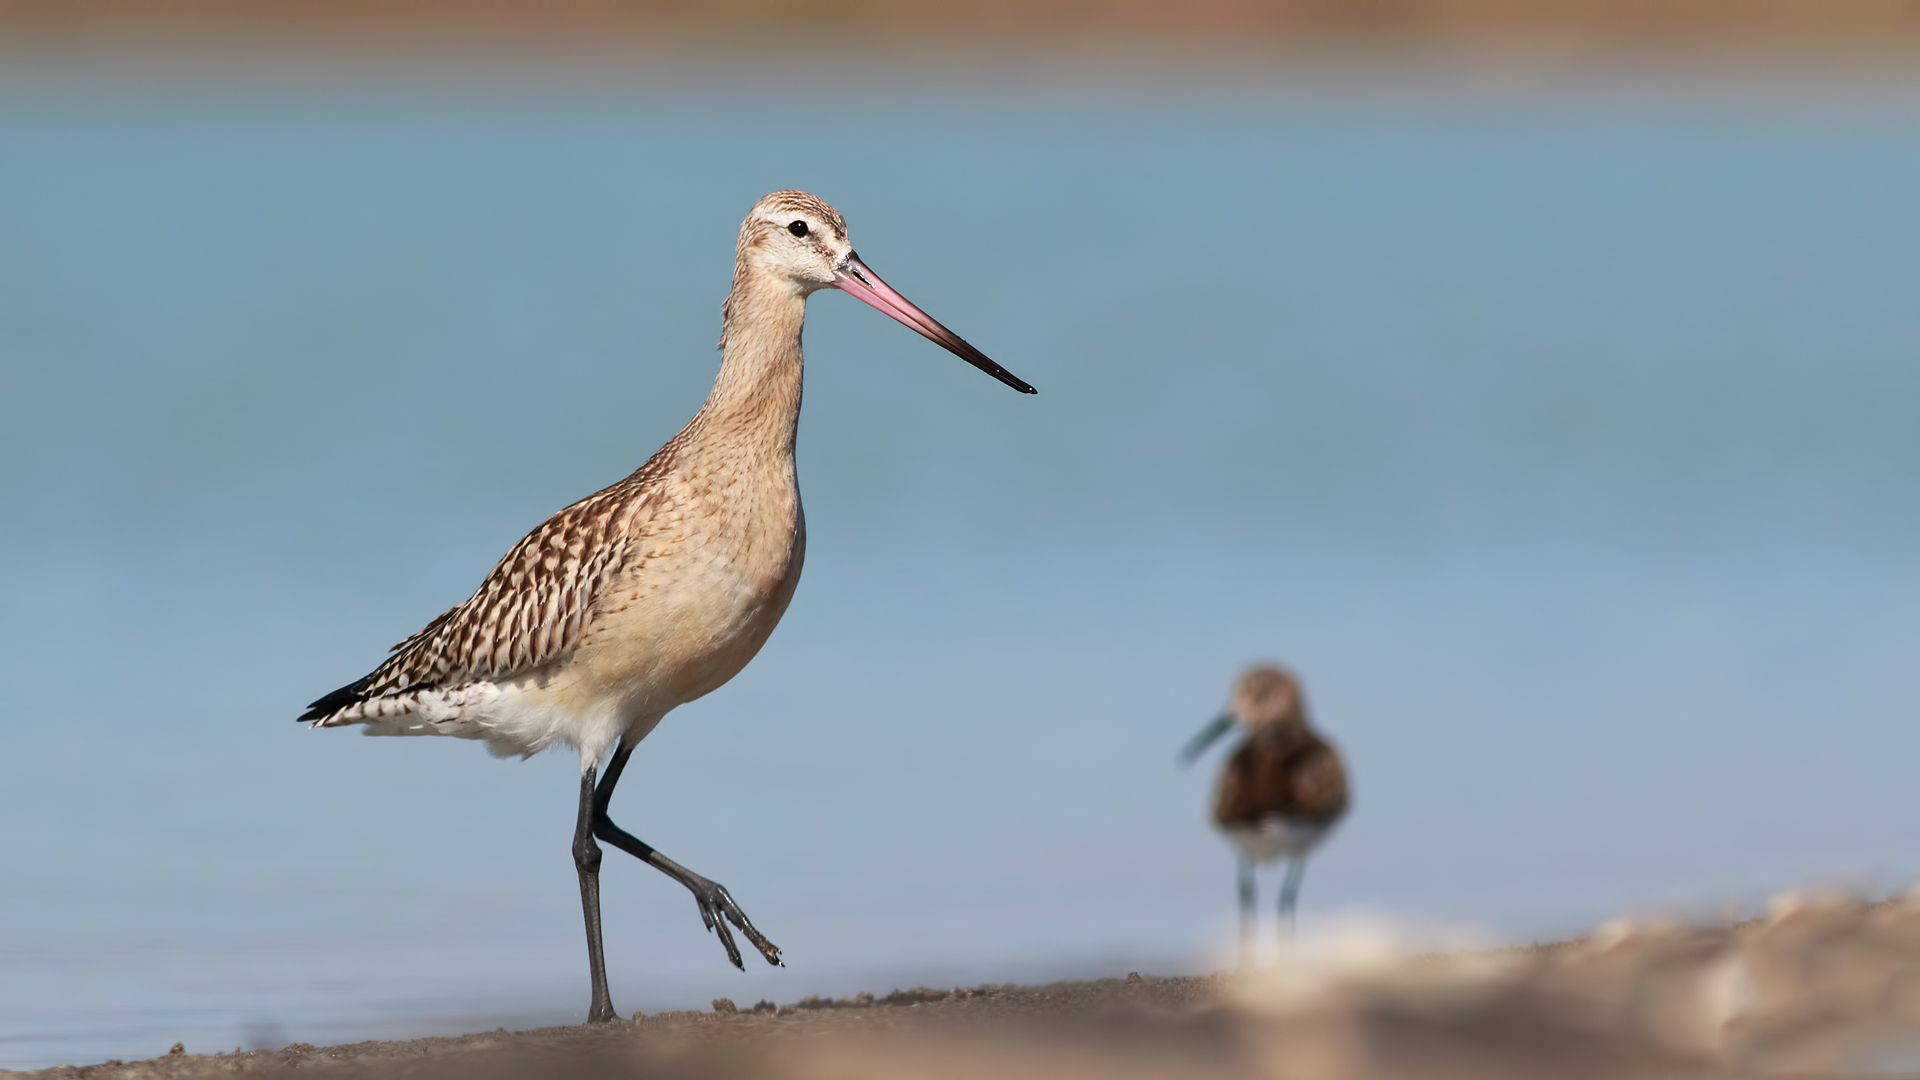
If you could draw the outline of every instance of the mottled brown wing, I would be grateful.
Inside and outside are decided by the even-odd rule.
[[[393,648],[392,655],[367,676],[314,702],[301,720],[319,720],[359,702],[386,695],[439,686],[450,687],[536,668],[574,648],[601,587],[620,571],[632,532],[646,516],[646,469],[555,514],[516,544],[495,566],[475,594]]]
[[[1292,790],[1292,807],[1288,816],[1311,820],[1326,820],[1344,813],[1350,800],[1346,772],[1338,752],[1325,742],[1317,738],[1291,762]]]
[[[1221,779],[1214,806],[1215,820],[1222,825],[1254,825],[1266,818],[1279,817],[1301,821],[1322,821],[1336,818],[1345,811],[1348,800],[1347,778],[1337,751],[1319,738],[1310,736],[1305,742],[1284,745],[1261,738],[1250,739],[1230,757]]]

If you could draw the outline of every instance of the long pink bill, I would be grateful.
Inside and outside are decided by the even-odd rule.
[[[1023,393],[1036,394],[1035,388],[1012,374],[910,302],[882,280],[855,255],[850,254],[844,266],[836,275],[835,286],[894,318],[1009,386]]]

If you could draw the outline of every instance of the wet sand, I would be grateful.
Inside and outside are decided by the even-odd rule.
[[[1920,896],[1869,903],[1847,898],[1782,899],[1765,918],[1719,927],[1652,922],[1621,923],[1560,945],[1416,955],[1379,936],[1316,943],[1284,963],[1242,974],[1164,979],[1141,975],[1038,987],[986,986],[745,1007],[718,1000],[714,1009],[641,1016],[594,1028],[578,1027],[212,1055],[178,1052],[148,1061],[62,1067],[5,1077],[188,1078],[303,1073],[340,1076],[449,1077],[531,1076],[721,1078],[1049,1077],[1362,1078],[1674,1078],[1743,1076],[1920,1075]]]

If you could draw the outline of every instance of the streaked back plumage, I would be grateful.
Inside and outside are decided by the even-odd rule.
[[[390,656],[365,677],[314,702],[299,719],[329,727],[366,718],[364,703],[377,699],[400,699],[431,690],[455,689],[477,681],[509,679],[526,674],[567,655],[579,641],[603,586],[623,568],[630,543],[637,535],[652,482],[657,481],[688,434],[684,430],[637,470],[622,480],[555,513],[522,539],[497,563],[474,594],[391,648]]]

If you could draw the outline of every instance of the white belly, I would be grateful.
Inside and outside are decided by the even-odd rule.
[[[1229,839],[1244,856],[1258,864],[1307,855],[1332,829],[1331,823],[1298,822],[1275,817],[1265,819],[1255,826],[1235,826],[1223,830]]]
[[[478,682],[447,690],[430,690],[368,702],[362,711],[365,734],[372,736],[445,736],[484,740],[494,756],[530,756],[556,744],[602,749],[623,733],[624,723],[617,711],[605,705],[584,708],[554,692],[555,679],[547,672],[508,680]]]

